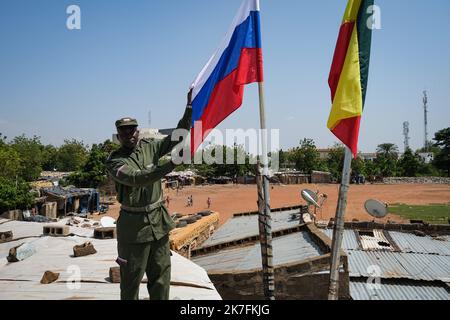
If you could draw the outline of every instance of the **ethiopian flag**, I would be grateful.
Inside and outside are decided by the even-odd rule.
[[[349,0],[347,6],[339,34],[329,77],[329,84],[331,91],[333,105],[328,122],[328,127],[333,133],[338,138],[351,150],[355,157],[358,150],[358,140],[361,118],[364,106],[368,80],[371,44],[372,33],[370,12],[372,12],[369,7],[373,6],[375,0]]]

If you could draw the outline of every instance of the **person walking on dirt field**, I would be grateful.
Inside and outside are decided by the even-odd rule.
[[[171,135],[160,141],[149,139],[139,140],[138,122],[131,118],[124,118],[115,122],[121,147],[110,155],[106,163],[107,171],[116,184],[117,199],[121,206],[120,216],[117,221],[118,256],[117,262],[120,266],[120,273],[121,279],[120,288],[122,300],[139,300],[139,288],[145,272],[148,279],[147,288],[151,300],[169,300],[171,269],[171,254],[169,244],[169,232],[176,227],[164,204],[162,189],[162,178],[175,169],[176,165],[170,160],[162,165],[159,160],[172,151],[179,142],[173,141]],[[186,136],[191,128],[192,114],[192,108],[191,103],[192,91],[189,91],[187,106],[183,117],[178,124],[177,129],[185,129]]]
[[[185,206],[190,207],[191,205],[191,199],[188,195],[187,201],[187,205]]]

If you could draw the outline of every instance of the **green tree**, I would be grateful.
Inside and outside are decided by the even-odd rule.
[[[439,147],[439,152],[435,156],[433,163],[435,167],[446,172],[446,173],[450,178],[450,128],[446,128],[439,131],[435,134],[435,138],[432,140],[436,141],[435,146]]]
[[[398,165],[399,174],[404,177],[416,177],[418,174],[420,170],[421,166],[421,162],[422,162],[420,158],[417,154],[414,154],[410,148],[408,148],[399,160]]]
[[[7,179],[16,180],[21,173],[21,164],[20,157],[17,151],[12,148],[8,145],[0,142],[0,177],[9,178]]]
[[[441,176],[440,170],[439,170],[431,163],[425,163],[421,158],[421,160],[418,172],[418,176],[434,176],[436,177]]]
[[[328,170],[336,181],[341,181],[343,166],[345,154],[345,148],[343,145],[339,144],[335,144],[328,154],[326,161],[327,166]]]
[[[59,149],[57,155],[57,169],[60,171],[68,172],[80,170],[86,162],[88,155],[87,148],[82,141],[78,141],[75,139],[70,140],[65,140],[63,145]]]
[[[106,160],[109,156],[111,152],[119,148],[119,145],[113,144],[110,140],[106,140],[103,144],[94,144],[91,149],[88,156],[87,160],[82,169],[72,174],[67,178],[68,182],[78,187],[83,188],[97,188],[107,180]]]
[[[325,166],[323,162],[320,158],[320,155],[317,149],[313,140],[304,138],[304,140],[300,142],[300,146],[292,150],[290,154],[289,160],[295,164],[296,169],[300,171],[308,174],[315,170],[325,170]]]
[[[366,165],[365,161],[361,158],[360,157],[356,157],[356,159],[353,159],[351,164],[352,172],[352,173],[366,175],[366,170],[365,165]]]
[[[207,177],[211,177],[215,175],[215,172],[213,167],[214,166],[203,163],[202,164],[196,165],[194,167],[196,171],[200,176]]]
[[[427,153],[432,152],[430,153],[437,154],[440,150],[441,149],[437,146],[433,144],[431,144],[426,148],[422,147],[415,152],[420,153]]]
[[[31,188],[29,184],[20,180],[16,181],[2,177],[0,177],[0,213],[10,210],[17,209],[25,209],[29,208],[33,204],[35,195],[30,192]]]
[[[0,146],[4,145],[6,144],[6,140],[7,138],[5,135],[4,137],[2,133],[0,133]]]
[[[398,158],[398,148],[395,144],[389,143],[384,143],[377,146],[377,155],[380,155],[391,158],[396,159]]]
[[[378,145],[377,150],[377,156],[375,162],[377,166],[382,177],[387,177],[396,176],[397,170],[398,152],[398,148],[395,144],[389,143],[386,143]]]
[[[248,173],[255,173],[254,165],[250,165],[252,158],[245,150],[243,146],[235,144],[233,147],[211,145],[201,151],[198,151],[196,158],[199,157],[198,153],[203,152],[203,164],[195,164],[192,168],[196,170],[199,175],[206,177],[212,177],[223,176],[231,178],[244,175]],[[206,158],[206,155],[210,155],[215,163],[208,164],[205,162]],[[232,159],[232,163],[228,163],[227,158]],[[222,153],[220,155],[216,152]]]
[[[44,171],[52,171],[56,169],[58,165],[57,162],[58,153],[58,149],[52,145],[47,145],[42,148],[42,167]]]
[[[367,180],[373,182],[381,175],[378,167],[375,162],[375,161],[370,160],[366,160],[365,163],[365,174],[367,178]]]
[[[40,137],[35,136],[32,138],[28,138],[24,135],[20,135],[22,136],[15,137],[9,145],[19,154],[21,165],[21,172],[19,177],[26,181],[30,182],[35,180],[39,177],[42,170],[42,154],[43,146],[40,140]]]
[[[279,150],[279,162],[280,168],[282,168],[286,166],[288,161],[288,152],[284,152],[281,148],[281,150]]]

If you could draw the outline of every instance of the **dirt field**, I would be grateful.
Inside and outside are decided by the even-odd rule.
[[[217,185],[213,186],[186,187],[178,193],[171,189],[168,194],[170,198],[169,209],[170,213],[192,214],[207,209],[207,199],[209,196],[212,200],[211,210],[218,211],[221,217],[221,225],[236,213],[257,210],[256,199],[257,201],[256,185]],[[364,211],[364,202],[370,198],[393,204],[399,203],[414,205],[450,203],[450,185],[352,185],[350,189],[346,214],[346,221],[357,219],[361,221],[374,220]],[[290,185],[286,186],[274,186],[270,193],[272,208],[305,204],[300,195],[300,191],[305,188],[328,194],[328,199],[321,210],[317,211],[319,220],[327,220],[335,215],[339,185]],[[107,215],[117,218],[119,214],[119,205],[113,205]],[[402,220],[399,216],[389,215],[381,221],[391,220],[401,222]],[[187,207],[187,197],[193,195],[193,207]]]

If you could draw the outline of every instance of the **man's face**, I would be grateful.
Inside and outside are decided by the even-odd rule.
[[[136,126],[125,126],[117,129],[118,133],[118,138],[122,146],[128,149],[134,149],[136,146],[138,142],[139,138],[139,131],[138,131]]]

